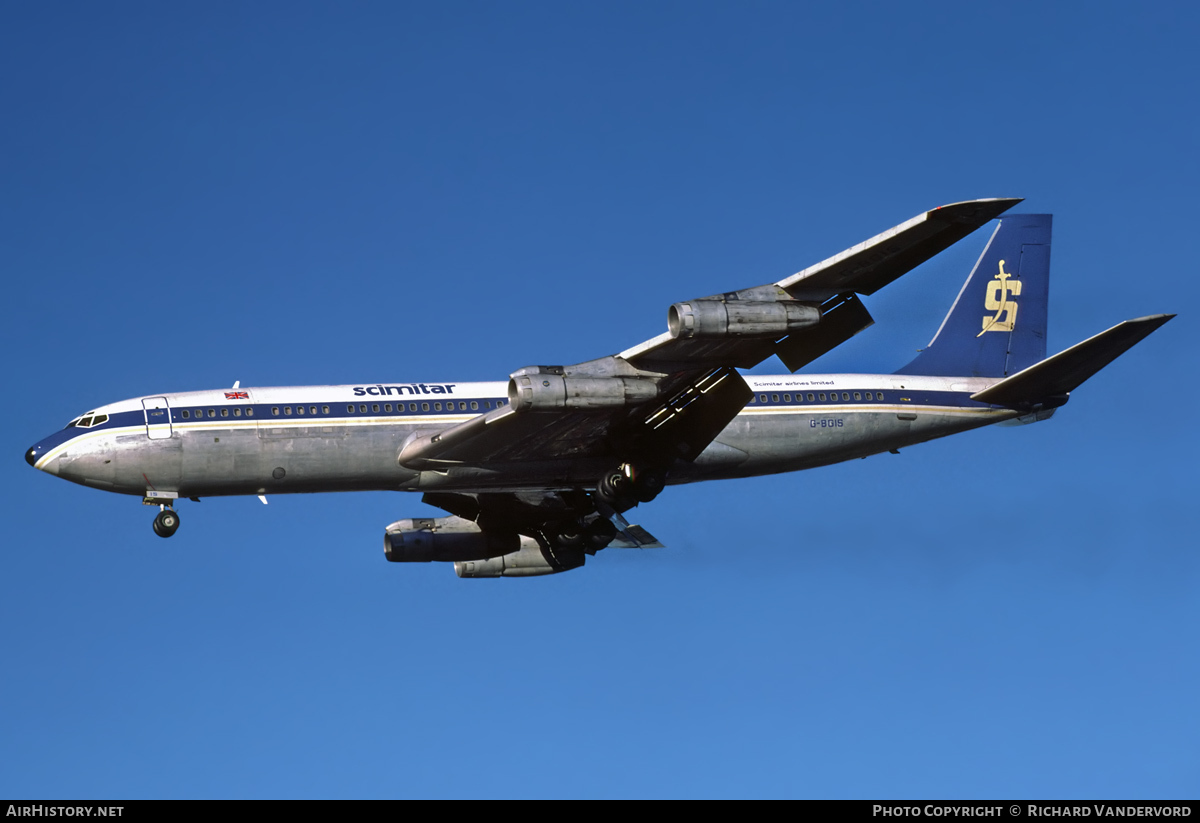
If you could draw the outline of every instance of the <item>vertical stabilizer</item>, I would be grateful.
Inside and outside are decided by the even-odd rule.
[[[1009,215],[1000,220],[999,224],[931,343],[911,362],[895,373],[946,376],[1002,377],[1014,374],[1044,359],[1046,354],[1047,309],[1052,215]]]

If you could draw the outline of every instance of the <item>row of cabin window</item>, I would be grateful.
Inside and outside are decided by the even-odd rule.
[[[807,402],[827,402],[827,393],[821,392],[816,394],[809,392],[807,396]],[[857,391],[852,393],[854,401],[862,401],[864,393]],[[758,394],[757,401],[761,403],[768,403],[768,394]],[[770,402],[779,403],[781,398],[780,394],[770,394]],[[793,402],[791,393],[782,395],[782,402],[789,403]],[[841,401],[849,401],[851,397],[851,392],[841,392]],[[838,392],[829,392],[828,401],[838,401]],[[802,392],[795,395],[796,402],[805,402],[805,396]],[[873,397],[879,401],[884,401],[883,392],[876,392]],[[866,392],[864,398],[868,401],[872,400],[872,392]],[[755,398],[751,398],[751,403],[755,403]]]
[[[231,416],[240,417],[244,414],[248,417],[254,416],[254,412],[252,407],[246,407],[243,413],[242,407],[234,407],[231,409],[227,407],[223,407],[219,409],[207,408],[207,417],[212,418],[219,416],[225,418]],[[191,410],[185,409],[180,412],[181,419],[190,419],[193,413]],[[194,415],[197,420],[205,417],[205,409],[195,409]]]
[[[501,400],[493,401],[457,401],[457,411],[479,411],[482,405],[483,411],[501,407],[505,402]],[[431,402],[424,402],[420,403],[407,403],[407,412],[418,412],[418,404],[421,411],[429,412],[431,408]],[[391,413],[393,409],[392,404],[370,404],[371,413],[379,413],[381,409],[385,413]],[[432,411],[443,411],[443,402],[433,402]],[[358,404],[357,409],[358,413],[368,413],[368,404]],[[455,411],[455,402],[449,401],[444,404],[446,411]],[[397,413],[405,413],[405,403],[397,403],[395,409]],[[350,403],[347,407],[347,413],[355,414],[355,406]],[[285,414],[290,413],[285,406]]]
[[[330,405],[317,406],[296,406],[272,407],[272,416],[307,415],[330,414]],[[220,417],[224,418],[244,416],[251,417],[255,415],[252,407],[243,408],[239,407],[217,409],[207,409],[207,417],[211,418]],[[481,401],[458,401],[458,411],[480,411]],[[428,402],[407,404],[407,411],[414,413],[419,410],[426,412],[431,411],[431,404]],[[377,413],[381,412],[393,413],[393,404],[381,404],[370,404],[370,412]],[[482,409],[487,410],[502,406],[504,401],[482,401]],[[206,409],[195,409],[194,414],[196,420],[206,417]],[[180,412],[181,419],[191,419],[193,414],[191,410],[185,409]],[[443,402],[433,402],[432,411],[443,411]],[[368,413],[368,404],[358,404],[357,413]],[[395,413],[402,413],[406,411],[404,403],[395,404]],[[445,411],[455,411],[455,402],[445,402]],[[346,408],[348,414],[356,414],[356,405],[348,404]],[[107,419],[106,415],[99,423]]]

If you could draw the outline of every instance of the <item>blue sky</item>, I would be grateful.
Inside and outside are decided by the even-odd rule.
[[[1194,797],[1200,784],[1200,569],[1194,527],[1196,431],[1184,410],[1195,407],[1194,245],[1199,11],[1187,4],[656,3],[10,4],[0,26],[0,255],[5,285],[4,549],[0,554],[0,797],[778,796],[817,797]],[[779,279],[938,204],[995,195],[1027,197],[1020,210],[1055,213],[1049,349],[1057,351],[1129,317],[1172,311],[1181,315],[1084,386],[1050,423],[991,429],[807,473],[670,489],[635,518],[670,546],[658,552],[604,551],[580,571],[539,580],[459,581],[447,565],[388,565],[379,549],[384,525],[433,512],[414,496],[384,493],[211,500],[181,506],[182,530],[168,542],[152,535],[150,508],[30,470],[24,449],[87,408],[127,397],[232,385],[500,379],[528,363],[578,363],[659,334],[671,302]],[[866,301],[878,324],[808,370],[891,372],[929,341],[983,244],[976,235]]]

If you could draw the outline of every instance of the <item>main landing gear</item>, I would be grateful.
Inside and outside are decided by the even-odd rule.
[[[617,535],[617,527],[601,515],[592,519],[581,519],[564,521],[547,529],[545,533],[546,538],[554,548],[575,550],[581,549],[589,554],[593,554],[609,545]]]
[[[619,513],[634,507],[639,503],[646,503],[655,499],[665,486],[667,474],[666,470],[650,467],[641,467],[628,463],[604,474],[597,486],[597,496],[605,503]]]

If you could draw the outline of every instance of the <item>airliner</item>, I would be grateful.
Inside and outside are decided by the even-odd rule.
[[[178,500],[218,496],[365,490],[415,491],[447,517],[400,519],[384,529],[384,556],[391,562],[452,562],[458,577],[527,577],[572,570],[606,547],[657,548],[663,544],[624,514],[654,499],[668,485],[797,471],[855,459],[1006,421],[1030,423],[1048,419],[1079,385],[1174,316],[1163,314],[1129,320],[1048,358],[1045,353],[1052,216],[1006,214],[1020,199],[983,199],[937,207],[776,283],[681,302],[668,307],[668,331],[620,353],[570,366],[531,366],[517,370],[505,381],[478,383],[383,382],[367,385],[222,389],[139,397],[89,410],[26,451],[29,465],[77,484],[136,497],[158,509],[153,532],[168,538],[179,528]],[[799,370],[874,323],[862,299],[994,220],[992,235],[930,345],[893,374],[806,374]],[[790,373],[779,376],[743,376],[742,371],[777,356]]]

